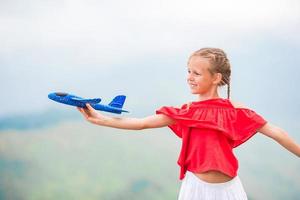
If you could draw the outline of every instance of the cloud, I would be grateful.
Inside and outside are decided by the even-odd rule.
[[[300,42],[299,33],[300,11],[299,1],[293,0],[240,1],[236,0],[220,1],[196,1],[192,0],[184,1],[175,0],[155,1],[130,0],[126,1],[68,0],[63,1],[55,0],[40,1],[36,0],[23,1],[19,0],[0,1],[0,57],[1,91],[9,98],[15,98],[17,94],[26,95],[29,91],[33,95],[39,94],[50,88],[75,88],[80,83],[88,87],[88,77],[82,78],[82,74],[88,72],[93,73],[92,82],[98,82],[96,74],[113,74],[121,66],[123,73],[134,65],[146,66],[140,64],[147,61],[147,67],[150,67],[151,60],[158,60],[156,68],[164,68],[168,70],[169,65],[164,65],[161,61],[166,59],[178,61],[179,65],[185,65],[185,60],[192,51],[204,46],[215,46],[227,49],[231,52],[246,52],[245,47],[250,44],[255,47],[256,43],[269,45],[270,41],[297,46]],[[11,108],[5,105],[7,111],[13,109],[18,110],[24,102],[20,99],[13,102],[20,107]],[[39,99],[32,106],[43,105]],[[131,73],[127,79],[133,79]],[[4,104],[9,106],[12,102]]]
[[[1,27],[2,43],[7,48],[58,48],[84,48],[102,52],[108,55],[114,53],[116,49],[120,49],[130,54],[149,50],[156,51],[157,40],[161,45],[162,51],[177,49],[178,47],[201,38],[220,40],[229,36],[233,38],[240,35],[254,34],[265,31],[280,35],[295,31],[295,25],[299,25],[300,13],[298,1],[273,1],[269,0],[261,1],[239,1],[235,0],[223,1],[181,1],[177,0],[159,1],[112,1],[108,2],[76,0],[72,1],[41,1],[29,1],[24,7],[21,13],[21,0],[16,3],[9,3],[1,8],[6,10],[0,20],[6,25]],[[174,45],[174,41],[177,41],[178,46]]]

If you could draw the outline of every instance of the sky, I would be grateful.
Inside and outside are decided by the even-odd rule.
[[[227,54],[232,67],[231,84],[231,100],[240,102],[253,109],[269,122],[284,129],[299,143],[300,99],[299,87],[300,71],[300,0],[294,0],[184,0],[128,0],[124,1],[82,0],[0,0],[0,118],[21,115],[30,119],[31,114],[56,110],[67,111],[67,108],[48,99],[47,95],[54,91],[67,92],[89,98],[101,98],[103,103],[109,103],[115,95],[123,94],[127,96],[124,109],[131,112],[120,115],[137,117],[154,114],[156,109],[165,105],[180,105],[189,101],[197,100],[196,96],[191,95],[186,81],[187,71],[187,59],[192,52],[204,47],[221,47]],[[246,165],[251,171],[251,161],[261,163],[254,157],[270,154],[262,165],[282,169],[280,165],[276,166],[271,158],[275,156],[288,160],[281,149],[274,141],[257,138],[254,153],[249,153],[246,160],[250,165]],[[37,138],[43,138],[50,143],[54,136],[49,128],[50,139],[39,134]],[[287,179],[272,175],[273,178],[285,184]],[[297,168],[296,161],[290,159],[291,169]],[[226,98],[226,87],[220,90],[221,97]],[[8,132],[9,142],[7,146],[13,148],[11,134]],[[64,141],[63,135],[69,131],[55,132]],[[255,169],[256,174],[263,173],[266,179],[270,174]],[[25,143],[33,141],[25,134]],[[43,143],[34,142],[34,147],[40,143],[44,149]],[[15,141],[19,141],[21,135],[17,135]],[[293,177],[293,169],[287,174]],[[29,144],[31,156],[33,150]],[[66,144],[70,143],[68,135]]]
[[[179,104],[196,97],[190,96],[186,81],[186,64],[188,56],[194,51],[206,46],[223,48],[227,53],[232,65],[232,96],[240,101],[245,102],[269,115],[276,112],[295,116],[300,109],[299,85],[300,71],[298,67],[300,63],[299,55],[300,33],[300,2],[295,0],[211,1],[193,0],[181,1],[173,0],[157,1],[131,0],[127,1],[63,0],[26,1],[18,0],[1,0],[0,5],[0,88],[2,92],[0,116],[41,111],[58,106],[47,100],[47,94],[54,91],[70,92],[85,97],[100,97],[107,103],[116,95],[122,93],[127,95],[127,105],[133,114],[150,113],[162,104]]]

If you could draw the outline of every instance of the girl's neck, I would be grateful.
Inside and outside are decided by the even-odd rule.
[[[213,99],[222,98],[217,94],[213,95],[199,95],[199,96],[198,100],[201,101],[211,99]]]

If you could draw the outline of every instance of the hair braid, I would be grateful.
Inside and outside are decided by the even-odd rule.
[[[227,86],[227,99],[230,99],[230,83],[228,83]]]

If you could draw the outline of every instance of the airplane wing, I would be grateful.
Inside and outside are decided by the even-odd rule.
[[[102,100],[100,98],[88,99],[81,98],[77,97],[72,97],[69,99],[76,101],[78,101],[84,103],[91,103],[96,104],[100,102]]]

